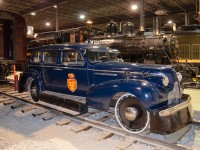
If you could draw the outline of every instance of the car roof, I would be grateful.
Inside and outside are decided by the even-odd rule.
[[[38,47],[33,48],[29,48],[30,51],[35,50],[43,49],[54,50],[54,48],[58,49],[58,51],[60,47],[60,50],[67,50],[74,49],[79,50],[79,51],[84,49],[88,51],[97,52],[105,52],[120,53],[117,49],[113,49],[102,45],[93,44],[83,43],[67,43],[63,44],[56,44],[46,45]]]

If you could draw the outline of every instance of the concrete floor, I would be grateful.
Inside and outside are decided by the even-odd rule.
[[[200,89],[196,89],[188,88],[186,89],[184,89],[184,93],[187,94],[189,94],[191,96],[192,100],[191,100],[194,112],[194,116],[193,116],[194,118],[193,119],[199,122],[200,118]]]
[[[184,93],[187,94],[189,94],[192,98],[192,102],[191,100],[193,108],[195,111],[199,111],[200,113],[200,89],[196,89],[188,88],[186,89],[184,89]]]

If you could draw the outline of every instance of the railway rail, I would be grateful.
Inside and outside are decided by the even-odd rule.
[[[34,110],[36,111],[32,114],[34,117],[39,116],[43,117],[42,119],[47,121],[58,116],[63,116],[63,119],[55,123],[61,126],[66,125],[72,122],[79,122],[79,125],[73,126],[71,129],[73,132],[78,133],[82,131],[88,130],[91,128],[96,128],[102,130],[94,139],[99,141],[105,139],[112,137],[114,135],[119,135],[125,138],[118,146],[117,149],[125,149],[134,144],[138,142],[140,143],[144,143],[150,146],[155,147],[155,149],[180,150],[190,150],[191,148],[181,145],[177,144],[181,137],[180,135],[176,137],[173,143],[168,142],[159,140],[151,137],[149,131],[146,131],[142,134],[130,134],[120,128],[117,123],[111,126],[108,120],[110,119],[114,119],[113,111],[105,112],[98,110],[90,108],[88,112],[82,115],[78,116],[73,116],[68,114],[66,110],[57,106],[46,104],[44,102],[40,102],[36,103],[31,101],[29,97],[28,92],[19,93],[15,91],[13,85],[3,84],[0,88],[0,102],[11,107],[11,109],[19,108],[24,113]],[[188,131],[191,126],[195,126],[200,127],[200,123],[195,122],[186,129]],[[104,114],[99,117],[97,114]]]

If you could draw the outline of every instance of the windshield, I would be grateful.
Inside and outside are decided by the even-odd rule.
[[[91,63],[102,62],[110,61],[115,62],[123,61],[121,57],[120,59],[119,53],[105,52],[97,52],[87,51],[86,54],[88,59]]]

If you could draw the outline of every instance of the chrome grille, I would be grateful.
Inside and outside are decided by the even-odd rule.
[[[174,87],[172,91],[170,93],[169,91],[168,98],[168,105],[178,104],[180,99],[181,94],[180,94],[178,82],[175,82],[174,85]]]

